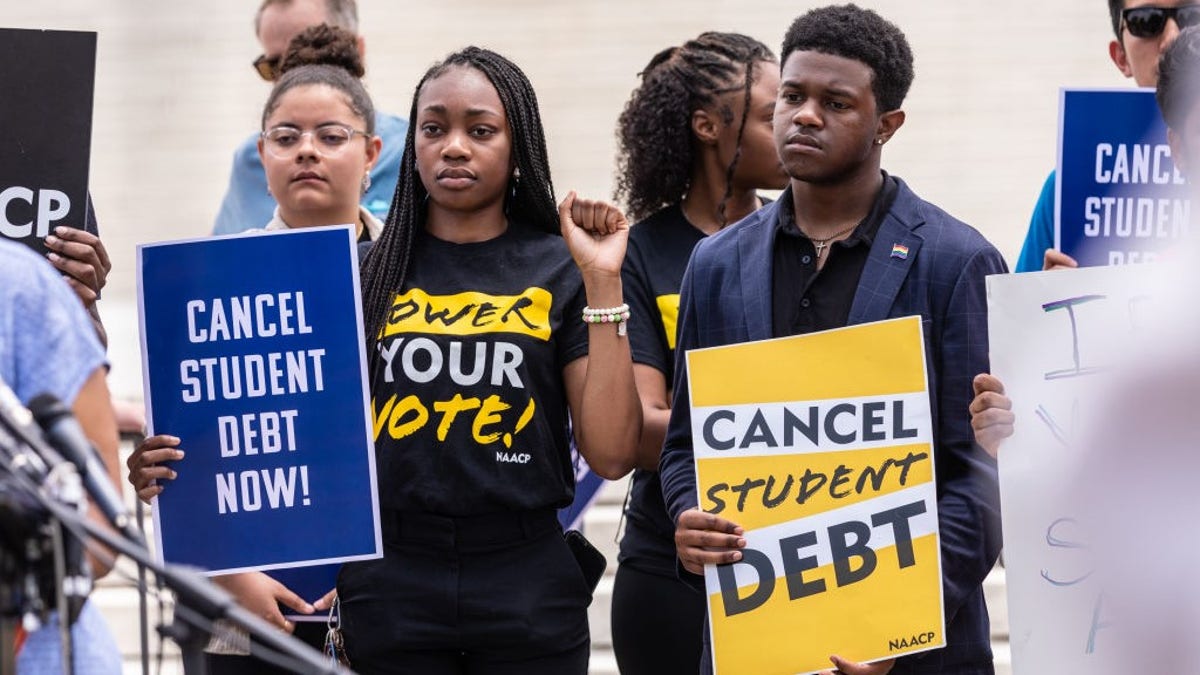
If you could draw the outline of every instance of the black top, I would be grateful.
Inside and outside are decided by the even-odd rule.
[[[818,272],[816,250],[812,241],[800,231],[795,223],[792,192],[790,186],[779,196],[780,204],[773,255],[772,284],[772,333],[775,338],[803,334],[845,326],[872,243],[881,223],[894,202],[898,189],[896,180],[883,172],[883,183],[868,214],[855,228],[848,238],[831,243],[824,251],[825,263]]]
[[[581,317],[585,301],[582,279],[562,238],[513,224],[497,239],[460,245],[439,240],[421,230],[416,234],[408,276],[380,339],[371,388],[381,506],[386,509],[455,516],[564,507],[573,500],[574,480],[568,441],[568,411],[562,371],[566,364],[587,354],[588,334]]]
[[[84,224],[83,230],[98,237],[98,225],[90,192],[87,194]]]
[[[692,249],[706,235],[687,221],[680,206],[676,204],[665,208],[634,225],[631,230],[622,273],[623,294],[631,313],[628,328],[633,362],[651,366],[662,372],[669,387],[673,379],[674,353],[680,286]],[[625,533],[620,544],[619,563],[644,572],[676,578],[674,535],[675,527],[667,513],[657,472],[637,468],[633,475],[627,508]]]

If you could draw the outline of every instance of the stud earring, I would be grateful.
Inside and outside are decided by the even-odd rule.
[[[875,142],[877,146],[878,145],[883,145],[885,140],[884,138],[877,138]]]

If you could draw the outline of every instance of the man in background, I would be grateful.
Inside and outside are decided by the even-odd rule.
[[[1200,4],[1193,0],[1107,0],[1115,38],[1109,42],[1109,55],[1114,64],[1126,78],[1132,78],[1138,87],[1155,87],[1158,79],[1158,64],[1160,56],[1174,41],[1182,29],[1200,22]],[[1026,237],[1014,271],[1018,273],[1058,267],[1076,267],[1076,261],[1055,249],[1056,172],[1052,171],[1045,182],[1034,210]]]
[[[272,82],[278,74],[278,67],[290,41],[306,28],[324,23],[358,34],[357,6],[355,0],[263,0],[255,16],[255,33],[264,53],[252,62],[256,71],[265,81]],[[235,152],[229,183],[214,225],[213,235],[231,234],[262,227],[272,219],[276,203],[269,193],[265,175],[257,149],[258,133],[254,133],[243,142]],[[375,133],[384,140],[379,159],[369,174],[369,184],[363,195],[362,204],[374,215],[382,220],[386,218],[398,176],[408,122],[397,116],[377,111]],[[365,41],[360,34],[358,40],[359,53],[365,56]]]

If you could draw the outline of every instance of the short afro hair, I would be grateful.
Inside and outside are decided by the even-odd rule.
[[[1200,28],[1191,27],[1184,30],[1162,54],[1159,64],[1159,77],[1156,89],[1156,98],[1160,109],[1169,128],[1181,130],[1188,118],[1200,103]]]
[[[798,51],[813,51],[860,61],[873,70],[872,87],[879,109],[883,111],[897,110],[901,107],[914,78],[913,56],[906,38],[899,28],[876,13],[852,4],[813,9],[799,17],[791,24],[784,38],[781,54],[781,63],[785,63],[792,53]]]

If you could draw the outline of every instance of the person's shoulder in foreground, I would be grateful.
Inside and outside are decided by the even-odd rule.
[[[43,259],[25,246],[6,240],[0,240],[0,339],[0,371],[21,400],[26,401],[38,394],[48,392],[67,402],[71,401],[93,371],[105,363],[105,353],[79,300],[57,272]]]
[[[86,381],[105,363],[105,354],[82,304],[58,273],[45,260],[23,245],[0,239],[0,379],[11,388],[23,403],[39,394],[50,393],[68,404],[73,402]],[[103,619],[92,603],[88,601],[71,631],[75,645],[74,672],[86,675],[116,672],[120,667],[120,657],[114,640]],[[57,616],[52,616],[48,624],[29,634],[17,656],[17,673],[50,673],[63,671]]]

